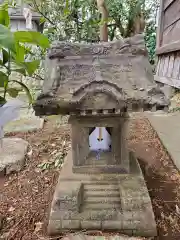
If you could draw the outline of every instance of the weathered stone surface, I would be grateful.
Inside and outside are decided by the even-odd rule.
[[[130,173],[125,175],[109,173],[110,174],[80,174],[72,172],[72,155],[70,152],[61,171],[55,192],[50,214],[48,230],[49,234],[58,234],[68,229],[86,229],[109,230],[113,230],[123,232],[130,235],[134,235],[148,236],[156,236],[156,225],[149,195],[141,171],[139,175]],[[76,203],[77,207],[73,209],[71,205],[65,205],[60,210],[55,207],[57,200],[62,201],[70,201],[70,197],[73,203]],[[109,196],[113,189],[114,196]],[[128,207],[126,206],[126,202],[128,203]]]
[[[73,230],[76,229],[80,229],[80,220],[62,220],[61,223],[62,229],[68,229],[69,231],[69,229]]]
[[[55,235],[59,234],[62,230],[62,223],[61,219],[57,219],[57,220],[50,219],[49,221],[49,225],[48,226],[47,231],[49,235]]]
[[[84,229],[90,229],[88,228],[93,229],[101,229],[102,222],[101,221],[93,220],[89,221],[85,220],[82,220],[81,223],[81,228]]]
[[[146,110],[155,105],[158,107],[163,107],[169,104],[163,91],[157,85],[154,80],[152,70],[148,58],[143,35],[138,35],[131,38],[110,42],[103,42],[96,44],[91,44],[69,43],[59,42],[53,45],[49,52],[47,59],[47,67],[49,71],[44,82],[42,93],[38,97],[34,107],[36,115],[66,114],[74,112],[77,114],[82,110],[122,109],[124,106],[136,112],[142,108]]]
[[[109,236],[105,235],[107,236],[95,236],[85,235],[81,233],[82,234],[70,234],[63,238],[61,239],[64,240],[83,240],[81,239],[86,240],[141,240],[141,239],[143,240],[143,238],[137,237],[139,238],[135,237],[130,237],[123,235],[119,235]]]
[[[152,126],[157,133],[162,143],[167,150],[171,157],[171,158],[178,169],[180,170],[180,157],[179,159],[180,153],[179,143],[180,141],[179,127],[180,117],[180,113],[178,112],[174,112],[176,113],[156,115],[148,114],[146,115],[148,118]]]
[[[124,174],[129,172],[129,153],[127,147],[126,138],[126,134],[127,124],[129,119],[127,114],[124,115],[126,116],[122,117],[117,116],[113,118],[92,116],[86,117],[71,116],[69,119],[69,123],[72,125],[71,130],[72,142],[73,164],[73,172],[78,173],[89,173],[93,174],[106,173],[119,173]],[[112,147],[110,152],[101,153],[101,157],[97,163],[96,158],[96,153],[90,152],[89,145],[89,128],[94,125],[95,122],[97,126],[105,127],[104,126],[108,127],[112,129],[111,137],[112,143]],[[98,162],[102,163],[98,165]]]
[[[6,133],[15,132],[26,132],[38,130],[43,128],[44,120],[45,119],[35,117],[33,118],[28,118],[30,119],[24,118],[23,118],[13,121],[9,123],[5,126],[4,130]]]
[[[25,162],[25,158],[27,153],[28,147],[28,142],[22,139],[18,138],[4,138],[3,141],[2,149],[0,149],[0,173],[1,171],[3,172],[7,174],[8,174],[15,171],[20,171],[23,167]]]
[[[116,220],[118,221],[102,221],[102,229],[107,230],[113,230],[118,231],[116,230],[122,229],[122,221],[118,220],[120,221]]]

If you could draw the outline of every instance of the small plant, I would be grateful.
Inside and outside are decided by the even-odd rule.
[[[62,165],[63,164],[65,155],[60,152],[59,154],[58,152],[52,161],[42,163],[38,165],[38,168],[42,169],[40,170],[43,171],[54,168],[60,168]]]
[[[54,168],[58,169],[63,165],[65,156],[67,155],[66,145],[66,141],[65,140],[62,144],[62,148],[60,152],[56,150],[51,153],[52,159],[51,161],[44,162],[38,165],[37,167],[42,171],[48,170]]]
[[[32,103],[33,99],[27,86],[23,82],[13,79],[12,73],[15,72],[21,74],[21,76],[29,76],[31,77],[38,68],[40,64],[40,59],[36,59],[31,61],[27,60],[27,56],[31,55],[31,45],[37,46],[45,50],[49,47],[49,39],[42,34],[38,32],[32,31],[23,31],[11,32],[10,27],[10,20],[8,10],[9,4],[5,3],[0,6],[0,65],[0,90],[3,89],[0,92],[0,105],[3,105],[6,101],[7,93],[11,97],[16,98],[21,90],[23,89],[26,93],[28,97],[30,105]],[[19,84],[20,88],[14,87],[11,83]]]

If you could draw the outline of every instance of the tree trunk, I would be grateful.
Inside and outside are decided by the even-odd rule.
[[[105,0],[97,0],[97,5],[98,9],[101,14],[101,19],[100,34],[100,41],[104,41],[107,42],[108,40],[108,12],[105,2]]]
[[[143,13],[142,12],[135,18],[134,23],[134,35],[137,34],[143,33],[145,28],[145,22]]]

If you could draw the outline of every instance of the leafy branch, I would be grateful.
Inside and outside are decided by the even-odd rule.
[[[20,81],[11,79],[13,72],[19,73],[23,76],[33,76],[38,68],[40,64],[40,59],[35,59],[31,61],[27,60],[27,55],[31,55],[31,51],[30,51],[28,46],[25,46],[28,44],[37,46],[43,49],[47,49],[49,46],[49,39],[42,34],[38,32],[29,31],[23,31],[11,32],[9,28],[10,24],[10,20],[8,12],[8,6],[5,2],[5,4],[0,5],[0,50],[1,54],[0,65],[0,88],[3,89],[3,94],[0,98],[0,104],[4,104],[6,101],[6,95],[8,94],[15,99],[18,95],[20,90],[16,87],[12,87],[11,84],[12,83],[18,84],[26,93],[28,97],[30,105],[32,103],[33,99],[28,88],[25,84]]]

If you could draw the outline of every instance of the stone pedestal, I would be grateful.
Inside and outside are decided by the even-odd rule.
[[[138,162],[132,153],[128,151],[126,137],[127,132],[128,116],[125,111],[123,114],[114,116],[71,116],[69,120],[72,131],[72,152],[69,153],[60,174],[59,180],[55,192],[52,204],[48,229],[49,234],[56,234],[68,230],[92,229],[101,230],[110,230],[119,231],[129,235],[152,236],[156,236],[156,225],[150,199],[146,185],[140,168]],[[97,153],[90,150],[89,143],[89,136],[95,127],[103,127],[109,129],[111,136],[111,148],[104,152],[99,153],[100,158],[97,160],[96,155]],[[99,136],[97,140],[103,138]]]
[[[144,179],[137,161],[134,157],[132,153],[129,154],[130,158],[129,157],[130,166],[128,174],[117,174],[111,173],[105,174],[98,174],[72,173],[73,166],[72,153],[70,151],[64,165],[61,171],[52,203],[50,215],[49,219],[48,232],[51,236],[65,231],[74,230],[89,229],[117,231],[125,234],[149,237],[150,236],[156,236],[156,225],[149,195]]]

